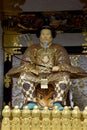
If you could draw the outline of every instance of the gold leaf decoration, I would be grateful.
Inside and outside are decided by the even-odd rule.
[[[7,88],[9,88],[10,87],[11,79],[9,76],[5,75],[4,81],[6,89]]]

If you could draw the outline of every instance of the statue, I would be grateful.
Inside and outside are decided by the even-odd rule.
[[[13,68],[8,72],[8,75],[13,76],[17,76],[19,77],[18,82],[18,84],[22,89],[24,96],[24,105],[28,104],[29,109],[33,109],[35,105],[38,105],[40,109],[44,108],[46,106],[50,107],[48,108],[52,108],[57,105],[59,110],[63,110],[63,106],[67,105],[66,104],[67,93],[68,93],[71,83],[70,79],[73,77],[73,78],[78,77],[84,77],[86,74],[84,70],[82,68],[78,67],[72,66],[67,52],[65,49],[65,48],[58,44],[54,44],[53,41],[53,39],[56,35],[55,30],[51,27],[47,25],[43,26],[42,26],[37,33],[38,38],[39,36],[40,44],[32,44],[25,52],[22,59],[20,66]]]

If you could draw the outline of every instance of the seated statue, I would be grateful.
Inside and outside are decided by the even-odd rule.
[[[58,106],[59,110],[63,110],[63,106],[67,105],[66,104],[67,95],[71,84],[71,78],[84,77],[86,73],[85,72],[82,68],[78,67],[72,66],[67,52],[65,49],[65,48],[58,44],[54,44],[53,41],[53,39],[56,35],[55,30],[51,27],[47,25],[43,26],[42,26],[37,33],[37,35],[39,38],[40,43],[38,44],[32,44],[29,48],[28,47],[23,55],[23,57],[20,66],[13,68],[10,71],[9,69],[8,75],[13,76],[18,76],[18,86],[21,87],[24,95],[24,105],[28,105],[29,109],[33,109],[34,106],[37,105],[42,109],[43,108],[46,106],[50,107],[48,108],[53,108],[53,106]]]

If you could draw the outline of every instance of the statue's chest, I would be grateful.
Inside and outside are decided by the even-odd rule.
[[[54,59],[55,53],[53,49],[49,49],[45,50],[46,49],[41,49],[37,51],[36,61],[37,63],[45,66],[48,67],[48,68],[53,66],[54,64]],[[45,69],[46,71],[46,68],[42,68]],[[39,69],[40,69],[40,68],[39,67]]]
[[[53,49],[49,49],[45,50],[44,49],[40,49],[39,51],[38,49],[37,56],[37,62],[39,63],[40,62],[44,64],[53,63],[54,61],[54,53]]]

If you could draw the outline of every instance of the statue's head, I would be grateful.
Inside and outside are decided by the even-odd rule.
[[[52,38],[55,38],[56,34],[56,32],[54,28],[48,25],[44,25],[42,26],[38,29],[37,34],[36,34],[38,38],[40,37],[42,30],[49,30],[51,34]]]
[[[55,39],[56,34],[55,30],[50,26],[49,25],[45,25],[41,27],[40,27],[37,33],[37,37],[39,37],[41,46],[43,47],[50,46],[52,43],[54,37]]]

